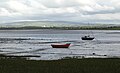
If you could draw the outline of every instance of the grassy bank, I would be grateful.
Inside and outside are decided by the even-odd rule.
[[[52,61],[39,61],[29,60],[18,58],[10,59],[12,58],[7,58],[5,59],[0,59],[0,73],[119,73],[120,71],[120,59],[115,58],[109,59],[111,58],[107,59],[67,59]]]

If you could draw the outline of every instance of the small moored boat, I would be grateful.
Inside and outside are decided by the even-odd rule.
[[[94,38],[95,37],[85,36],[80,38],[83,40],[93,40]]]
[[[67,43],[65,44],[52,44],[50,45],[54,48],[68,48],[69,47],[71,43]]]

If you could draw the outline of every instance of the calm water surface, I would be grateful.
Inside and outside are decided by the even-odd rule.
[[[69,56],[71,57],[73,56],[96,57],[114,57],[112,56],[119,57],[120,55],[120,31],[118,30],[60,30],[46,29],[43,29],[39,30],[0,30],[0,52],[1,54],[16,55],[37,55],[42,56],[37,58],[35,57],[34,57],[30,59],[41,60],[51,60],[58,59]],[[70,47],[68,49],[64,48],[59,49],[57,48],[53,48],[52,49],[51,44],[55,44],[53,43],[71,43]],[[86,35],[90,35],[95,37],[95,39],[91,41],[85,41],[81,40],[81,37]],[[95,55],[92,54],[95,53]],[[105,55],[107,56],[104,56]]]

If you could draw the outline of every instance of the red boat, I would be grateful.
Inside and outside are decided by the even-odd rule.
[[[68,48],[70,45],[70,43],[65,43],[67,44],[52,44],[50,45],[54,48]]]

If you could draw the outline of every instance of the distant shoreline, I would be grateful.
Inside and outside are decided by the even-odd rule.
[[[32,26],[29,26],[25,27],[0,27],[0,30],[26,30],[39,29],[54,29],[67,30],[120,30],[120,26],[116,26],[106,27],[92,27],[88,26],[74,27],[38,27]]]

